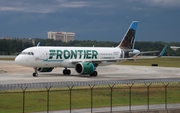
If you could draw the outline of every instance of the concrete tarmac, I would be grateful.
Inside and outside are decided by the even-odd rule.
[[[56,68],[51,72],[41,73],[40,72],[38,77],[33,77],[32,74],[34,71],[34,69],[30,67],[25,67],[18,65],[13,61],[0,61],[0,84],[4,84],[23,83],[31,83],[48,82],[52,82],[71,81],[87,81],[106,80],[122,80],[141,79],[151,79],[176,78],[180,78],[180,68],[161,67],[153,66],[155,67],[149,66],[134,66],[116,65],[112,65],[100,67],[100,65],[97,69],[98,73],[98,77],[91,77],[88,75],[80,75],[76,73],[74,69],[71,69],[71,75],[63,75],[61,71],[65,68]]]

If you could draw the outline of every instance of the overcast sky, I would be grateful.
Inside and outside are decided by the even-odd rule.
[[[133,20],[139,21],[139,24],[136,37],[137,41],[157,41],[172,42],[170,41],[179,42],[180,40],[180,0],[0,0],[0,37],[6,36],[15,37],[24,37],[29,38],[34,37],[43,38],[47,38],[47,31],[58,31],[74,32],[76,33],[75,38],[77,40],[89,40],[108,41],[119,42],[124,35],[127,29]]]

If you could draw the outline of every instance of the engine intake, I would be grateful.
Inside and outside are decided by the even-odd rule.
[[[77,73],[84,74],[92,74],[95,70],[94,64],[89,62],[80,62],[82,63],[78,63],[75,65],[75,69]]]

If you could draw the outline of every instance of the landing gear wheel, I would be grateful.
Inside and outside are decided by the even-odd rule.
[[[71,74],[71,70],[67,70],[67,73],[65,74],[70,75]]]
[[[66,70],[63,70],[63,74],[66,75]]]
[[[38,73],[37,72],[38,68],[37,67],[35,68],[34,69],[35,72],[31,75],[33,75],[33,77],[38,77]]]
[[[33,77],[38,77],[38,73],[33,73]]]
[[[70,75],[71,74],[71,70],[67,69],[64,69],[63,72],[64,75]]]
[[[97,76],[99,74],[97,73],[99,72],[95,71],[91,74],[89,75],[92,76]]]

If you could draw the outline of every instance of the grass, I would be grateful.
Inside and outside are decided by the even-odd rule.
[[[17,113],[22,112],[22,108],[23,96],[22,92],[18,91],[20,92],[1,92],[0,95],[0,111],[3,113]],[[29,112],[46,111],[47,107],[47,93],[48,92],[40,90],[42,91],[26,91],[25,96],[25,112]],[[69,109],[70,107],[70,93],[68,89],[59,89],[53,90],[53,88],[50,92],[49,100],[49,110],[60,110]],[[85,108],[90,108],[91,106],[91,93],[89,88],[76,88],[72,90],[72,109]],[[93,108],[98,107],[109,107],[110,105],[110,96],[111,92],[109,87],[98,87],[100,86],[93,88]],[[115,86],[113,89],[112,96],[112,100],[113,106],[124,106],[129,105],[129,89],[127,85],[119,86]],[[139,86],[134,85],[132,88],[132,105],[143,105],[147,104],[147,88],[143,85],[137,85]],[[150,88],[150,104],[164,104],[165,99],[164,94],[164,88],[162,84],[158,84],[160,85],[152,85]],[[168,104],[171,103],[180,103],[180,97],[179,99],[180,89],[178,82],[176,84],[172,86],[173,85],[168,86],[168,90],[167,94]]]
[[[118,64],[123,65],[131,65],[146,66],[151,66],[151,64],[158,64],[158,66],[165,67],[180,67],[180,58],[155,58],[153,59],[141,59],[134,61],[125,61]]]
[[[0,60],[14,60],[16,58],[0,58]]]

